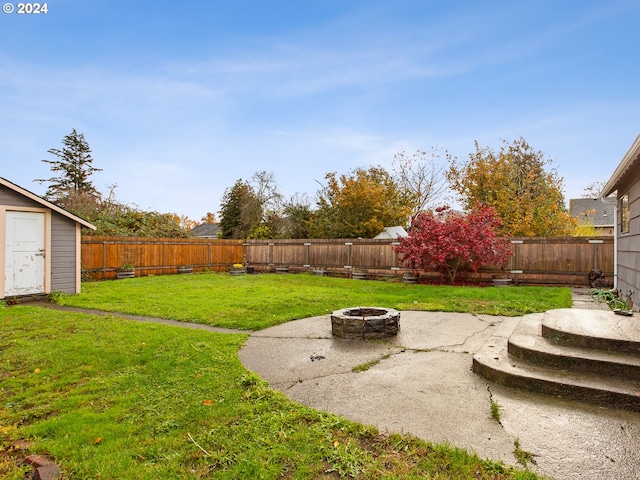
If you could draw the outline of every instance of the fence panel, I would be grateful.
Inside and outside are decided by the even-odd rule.
[[[338,240],[332,243],[326,242],[318,242],[310,239],[307,246],[309,253],[309,266],[316,268],[344,268],[344,266],[348,265],[348,253],[345,247],[345,242],[341,242]]]
[[[271,261],[268,263],[275,265],[297,266],[302,267],[307,264],[306,262],[305,249],[304,244],[296,243],[288,243],[284,244],[280,243],[270,244],[272,250]]]
[[[370,269],[391,269],[394,264],[394,260],[396,255],[387,239],[382,241],[374,243],[370,242],[357,242],[352,245],[351,264],[357,268]]]
[[[115,278],[117,269],[126,264],[131,264],[135,267],[136,275],[159,275],[177,272],[178,266],[191,265],[194,271],[213,270],[225,270],[234,263],[242,262],[244,258],[243,240],[178,239],[102,236],[83,236],[82,241],[82,266],[84,274],[94,279]]]

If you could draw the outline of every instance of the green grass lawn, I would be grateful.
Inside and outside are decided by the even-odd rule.
[[[293,403],[241,366],[237,353],[247,335],[214,333],[43,308],[34,306],[0,307],[0,478],[22,479],[27,467],[19,465],[20,456],[9,447],[17,439],[30,439],[33,451],[51,456],[69,479],[293,478],[413,478],[536,479],[535,474],[476,457],[454,447],[430,444],[407,435],[383,435],[373,427],[358,424]],[[364,282],[297,275],[262,275],[237,277],[216,274],[170,276],[85,284],[82,295],[60,298],[66,304],[199,321],[224,326],[258,328],[347,306],[371,304],[404,308],[435,308],[437,302],[469,311],[504,308],[504,314],[567,306],[568,289],[464,288],[413,286],[383,282]]]
[[[405,285],[400,282],[382,281],[359,281],[350,279],[321,277],[304,274],[288,275],[264,274],[233,277],[227,274],[206,274],[145,277],[116,281],[84,283],[81,295],[63,296],[57,299],[59,304],[132,314],[154,316],[230,328],[257,330],[295,319],[325,314],[346,307],[372,305],[407,310],[441,311],[513,316],[571,306],[571,291],[567,288],[535,287],[463,287],[420,285]]]

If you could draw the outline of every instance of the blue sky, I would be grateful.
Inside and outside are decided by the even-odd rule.
[[[463,1],[408,0],[186,1],[54,0],[47,2],[48,13],[36,15],[0,14],[0,144],[2,152],[0,175],[40,195],[47,189],[32,180],[50,177],[47,149],[61,147],[62,138],[74,128],[84,134],[92,149],[95,167],[104,169],[92,176],[95,186],[104,193],[115,183],[117,199],[144,209],[182,214],[198,220],[209,211],[217,213],[224,190],[240,178],[249,179],[255,171],[273,171],[282,193],[288,196],[297,192],[313,195],[327,172],[345,173],[359,166],[380,165],[390,170],[394,153],[438,146],[465,160],[476,142],[494,148],[521,136],[553,161],[564,181],[566,198],[579,197],[590,182],[607,180],[639,132],[640,103],[639,29],[640,3],[636,0],[581,0]]]

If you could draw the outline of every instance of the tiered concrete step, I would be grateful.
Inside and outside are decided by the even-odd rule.
[[[640,411],[640,329],[637,316],[625,317],[615,315],[611,312],[592,310],[564,309],[547,312],[542,318],[538,315],[525,316],[518,325],[508,339],[498,336],[490,338],[473,358],[473,371],[492,381],[511,387],[570,398],[596,404],[636,411]]]
[[[631,317],[617,315],[609,310],[591,310],[587,311],[578,309],[562,309],[549,311],[545,313],[542,324],[542,335],[546,338],[567,345],[623,353],[640,356],[640,319],[637,312]]]
[[[508,353],[512,356],[525,362],[545,367],[577,372],[590,373],[640,382],[640,355],[626,354],[623,349],[608,345],[608,341],[618,344],[619,340],[610,340],[588,336],[584,331],[578,336],[577,322],[565,325],[565,318],[560,322],[553,318],[543,318],[542,325],[535,318],[524,317],[508,340]],[[597,348],[588,344],[596,345],[609,348]],[[570,332],[561,329],[570,328]]]

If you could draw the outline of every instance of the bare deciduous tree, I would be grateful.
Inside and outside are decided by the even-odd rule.
[[[411,209],[411,217],[413,218],[421,211],[437,206],[447,188],[447,182],[444,174],[445,170],[445,162],[449,162],[452,157],[447,150],[442,150],[437,147],[431,147],[430,151],[417,150],[411,156],[402,151],[395,155],[392,164],[392,168],[394,180],[402,189],[409,198]]]
[[[583,198],[599,198],[601,192],[605,186],[605,182],[601,181],[594,181],[585,187],[581,196]],[[615,197],[615,193],[611,195]]]
[[[251,178],[251,183],[254,187],[254,191],[257,198],[264,211],[270,210],[277,211],[283,199],[283,195],[278,190],[278,186],[276,181],[274,172],[268,172],[263,170],[254,173]]]

